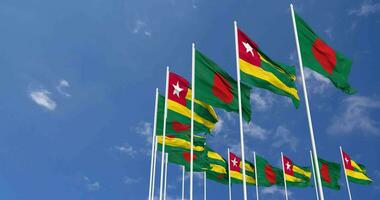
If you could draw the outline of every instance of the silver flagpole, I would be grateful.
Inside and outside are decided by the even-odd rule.
[[[239,57],[238,42],[237,27],[237,23],[238,22],[234,21],[235,42],[236,60],[237,79],[238,85],[238,90],[239,118],[240,131],[241,147],[241,153],[242,159],[241,157],[242,162],[243,174],[243,190],[244,200],[247,200],[247,193],[246,180],[245,155],[243,127],[242,107],[241,98],[241,93],[240,74]]]
[[[207,198],[207,184],[206,186],[207,180],[207,175],[205,170],[204,173],[204,200],[208,199]]]
[[[192,84],[192,88],[191,107],[191,137],[190,164],[190,200],[193,200],[193,152],[194,154],[193,149],[194,137],[193,139],[194,131],[194,108],[195,82],[195,45],[196,44],[192,43]]]
[[[318,189],[316,177],[315,172],[315,170],[319,170],[317,167],[316,169],[314,164],[312,152],[310,149],[310,156],[312,167],[313,178],[314,180],[315,189],[317,200],[319,200]]]
[[[232,191],[231,184],[230,167],[230,150],[228,147],[228,171],[229,185],[229,200],[232,200],[232,193],[231,195]]]
[[[318,158],[317,154],[316,143],[315,142],[313,128],[311,115],[309,105],[308,97],[305,80],[303,68],[301,53],[299,44],[297,28],[296,29],[296,24],[294,11],[293,6],[294,5],[290,4],[292,17],[294,31],[296,43],[297,50],[298,54],[299,64],[301,74],[303,90],[304,94],[306,108],[308,121],[309,128],[313,154],[313,158],[315,163],[318,163],[317,157]],[[315,170],[318,172],[316,173],[318,180],[318,186],[320,197],[321,200],[324,200],[323,190],[322,188],[319,170]]]
[[[281,152],[281,157],[283,172],[284,185],[285,195],[285,199],[288,200],[287,188],[286,179],[285,172],[285,168],[283,156],[283,152]]]
[[[184,188],[185,180],[185,166],[182,166],[182,200],[184,200],[184,194],[185,186]]]
[[[342,150],[342,148],[340,145],[340,150],[342,162],[343,167],[346,181],[347,187],[349,198],[351,200],[352,200],[352,198],[349,184],[347,174],[345,167],[345,163]]]
[[[154,149],[155,151],[155,137],[156,129],[157,111],[158,101],[158,97],[159,91],[158,93],[158,88],[156,88],[155,100],[154,117],[153,129],[152,136],[152,141],[151,158],[150,176],[149,183],[149,195],[148,199],[152,200],[152,193],[154,193],[152,189],[153,187],[153,176],[155,176],[154,171],[153,173],[155,155],[153,154],[155,154]]]
[[[153,171],[152,186],[151,200],[154,200],[155,189],[155,185],[156,169],[157,153],[157,136],[155,136],[155,140],[154,141],[155,145],[154,152],[154,158]]]
[[[167,197],[166,193],[167,183],[167,175],[168,161],[168,153],[165,153],[165,171],[164,186],[164,200],[166,200],[166,195]]]
[[[159,200],[162,200],[163,198],[163,190],[164,172],[164,165],[165,159],[164,161],[165,155],[165,149],[166,131],[166,127],[167,109],[168,89],[169,79],[169,67],[167,67],[166,72],[166,76],[165,95],[164,118],[163,127],[162,144],[161,161],[161,165],[160,184],[160,191]]]
[[[254,156],[254,162],[255,172],[256,188],[256,199],[259,200],[259,184],[258,179],[259,181],[257,174],[257,167],[256,158],[256,154],[257,153],[253,152]]]

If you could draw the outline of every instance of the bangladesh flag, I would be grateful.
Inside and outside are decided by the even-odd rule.
[[[273,185],[284,185],[283,172],[281,169],[271,166],[268,161],[261,157],[256,155],[256,161],[257,177],[257,181],[259,186],[269,187]]]
[[[219,154],[210,148],[211,147],[206,146],[205,148],[207,149],[207,155],[209,163],[209,167],[210,167],[206,172],[207,179],[208,179],[224,184],[228,184],[228,172],[227,174],[228,168],[227,163],[225,159]]]
[[[197,50],[195,53],[195,97],[200,100],[213,106],[221,108],[227,111],[239,112],[238,99],[238,88],[237,81],[233,79],[230,75],[223,70],[215,63]],[[251,117],[250,96],[250,88],[242,83],[241,86],[241,90],[242,114],[245,121],[249,122]]]
[[[165,141],[165,152],[169,152],[167,153],[178,151],[182,152],[182,151],[191,149],[190,134],[184,134],[180,135],[181,137],[175,135],[171,135],[169,134],[165,136],[166,140]],[[204,151],[205,141],[205,137],[198,136],[194,135],[194,143],[193,148],[194,152],[196,151],[200,152]],[[163,136],[156,136],[158,146],[157,146],[159,151],[162,151]]]
[[[168,160],[169,162],[181,165],[185,167],[186,171],[190,171],[191,154],[190,150],[185,150],[181,151],[174,151],[169,153],[168,156]],[[194,151],[193,154],[193,171],[199,172],[208,170],[209,168],[209,163],[207,155],[207,150],[205,149],[202,151]]]
[[[302,18],[295,13],[295,18],[296,24],[298,37],[302,58],[303,65],[307,67],[330,79],[333,84],[344,92],[348,94],[352,94],[356,92],[356,90],[352,88],[348,82],[348,77],[350,73],[351,69],[352,61],[347,58],[343,55],[332,48],[320,38]]]
[[[311,172],[309,167],[301,167],[297,165],[294,164],[288,157],[284,156],[283,157],[283,166],[285,177],[286,182],[288,186],[303,187],[309,186],[311,185],[310,181],[311,177]]]
[[[366,173],[366,169],[364,165],[356,163],[355,161],[350,158],[350,157],[346,152],[342,151],[344,163],[344,168],[347,175],[349,181],[355,183],[365,185],[371,184],[373,182],[372,181],[368,176]]]
[[[243,183],[243,162],[241,162],[241,158],[230,152],[229,159],[230,157],[229,164],[230,171],[229,171],[231,179],[231,183]],[[256,184],[255,176],[254,165],[251,163],[247,161],[245,161],[246,179],[246,183],[252,185]]]
[[[247,85],[266,89],[276,94],[289,97],[292,101],[294,105],[298,108],[300,99],[298,93],[295,82],[296,82],[296,76],[295,69],[296,68],[277,63],[264,54],[258,47],[245,33],[238,29],[237,32],[238,38],[239,60],[240,71],[241,77],[241,81],[247,84]]]
[[[327,161],[320,158],[318,158],[320,172],[322,184],[323,186],[336,190],[340,190],[340,186],[338,182],[339,182],[340,176],[340,172],[341,168],[340,164],[332,162]]]
[[[176,134],[186,133],[190,133],[191,115],[191,90],[188,81],[182,77],[174,73],[170,72],[169,76],[168,95],[168,107],[167,118],[166,133]],[[194,133],[210,133],[213,128],[218,120],[217,116],[213,108],[209,105],[202,102],[198,100],[194,100]],[[157,124],[156,129],[157,135],[163,135],[163,127],[165,104],[165,97],[160,95],[159,98],[157,113]]]

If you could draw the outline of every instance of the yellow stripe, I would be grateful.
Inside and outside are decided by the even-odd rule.
[[[285,174],[286,181],[293,182],[304,182],[304,180],[287,174]]]
[[[230,175],[232,179],[233,178],[243,181],[243,177],[242,173],[235,171],[230,171]],[[254,178],[250,176],[246,175],[246,182],[251,184],[255,184],[256,182]]]
[[[186,149],[190,149],[191,148],[191,144],[190,142],[183,139],[178,138],[174,138],[166,137],[165,144],[166,146],[177,147]],[[194,146],[194,151],[203,151],[204,149],[204,147],[200,146]],[[162,145],[163,140],[163,136],[157,136],[157,142]]]
[[[254,173],[254,168],[252,168],[252,166],[250,164],[246,163],[245,164],[246,168],[245,166],[246,170],[247,171]],[[240,169],[242,169],[242,163],[241,161],[239,165]]]
[[[172,100],[168,99],[168,109],[174,111],[172,112],[176,112],[189,118],[191,118],[191,110],[181,104]],[[211,130],[212,129],[215,127],[215,124],[203,118],[196,113],[194,113],[194,121],[198,122],[198,123],[202,124]]]
[[[357,170],[363,173],[364,173],[366,172],[362,169],[360,167],[354,160],[351,160],[351,165]]]
[[[216,159],[214,160],[219,160],[223,162],[225,162],[225,160],[217,153],[216,152],[208,151],[208,154],[207,154],[209,158]]]
[[[293,165],[293,171],[297,173],[305,176],[309,178],[311,178],[311,172],[303,170],[304,169],[297,167],[299,166]]]
[[[371,179],[364,174],[360,172],[355,171],[347,169],[346,170],[347,176],[358,179],[362,180],[371,181],[372,181]]]
[[[194,99],[194,102],[199,105],[203,107],[213,116],[215,120],[218,120],[218,117],[215,111],[211,105],[210,107],[210,105],[196,99]],[[191,101],[192,90],[189,88],[187,93],[186,95],[186,99]]]
[[[295,81],[296,80],[296,76],[291,74],[289,74],[284,70],[277,66],[267,60],[258,52],[260,59],[264,62],[268,64],[274,68],[281,73],[288,75],[292,78],[291,79]]]
[[[211,169],[208,170],[211,171],[222,174],[227,174],[227,169],[224,167],[220,165],[214,164],[210,164]]]
[[[257,78],[261,79],[270,83],[274,86],[281,90],[282,90],[291,95],[299,101],[299,97],[296,89],[294,88],[289,87],[286,85],[272,73],[266,71],[259,67],[254,66],[251,64],[241,59],[239,59],[240,66],[240,70],[244,73]]]

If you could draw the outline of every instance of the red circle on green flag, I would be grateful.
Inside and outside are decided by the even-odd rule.
[[[268,164],[265,167],[265,176],[269,183],[273,185],[274,184],[276,183],[276,174],[273,170],[272,166]]]
[[[312,51],[315,58],[325,71],[329,73],[330,74],[332,74],[335,66],[336,66],[336,54],[334,50],[328,45],[319,38],[317,38],[314,42],[312,46]]]
[[[234,95],[232,94],[231,87],[230,83],[219,74],[215,72],[214,77],[212,91],[214,95],[215,96],[225,103],[228,104],[232,102],[234,98]]]

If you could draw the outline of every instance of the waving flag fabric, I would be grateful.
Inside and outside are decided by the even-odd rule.
[[[243,183],[243,170],[242,168],[243,166],[240,158],[234,154],[230,152],[230,161],[229,159],[230,171],[229,171],[231,178],[231,182],[234,183]],[[251,185],[256,184],[254,166],[253,164],[247,161],[245,162],[246,176],[246,183]]]
[[[297,165],[294,164],[288,157],[284,156],[283,157],[283,162],[284,166],[283,167],[284,169],[285,179],[288,186],[303,187],[309,186],[311,185],[310,181],[311,177],[311,172],[309,168],[307,167],[301,167]]]
[[[372,183],[372,180],[368,177],[366,173],[366,169],[364,165],[360,164],[358,164],[353,160],[350,157],[346,152],[342,151],[344,163],[344,169],[347,175],[349,181],[355,183],[366,185]]]

